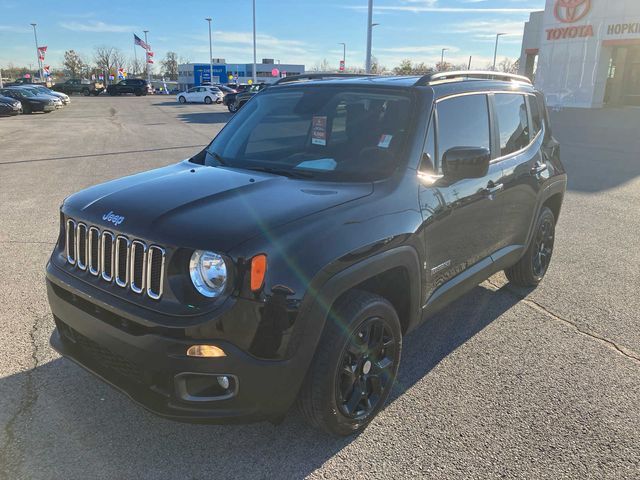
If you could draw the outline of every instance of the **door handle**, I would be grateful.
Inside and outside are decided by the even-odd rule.
[[[547,164],[544,164],[536,163],[534,167],[532,167],[530,171],[531,175],[538,175],[546,171],[548,168]]]
[[[484,195],[493,195],[497,193],[502,191],[504,189],[504,185],[503,183],[497,184],[491,181],[483,191]]]

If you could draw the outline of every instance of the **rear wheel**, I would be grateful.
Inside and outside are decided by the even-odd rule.
[[[83,91],[83,95],[85,96],[89,96],[90,94],[90,90],[88,89],[84,89]]]
[[[298,403],[300,410],[309,423],[332,434],[349,435],[363,430],[383,407],[390,394],[399,366],[402,343],[402,337],[399,319],[393,306],[384,298],[367,292],[354,290],[344,295],[333,307],[315,356],[299,395]]]
[[[137,96],[141,96],[143,92],[141,91],[143,90],[138,89],[134,91],[136,97]]]
[[[516,265],[505,270],[505,274],[510,282],[515,285],[525,287],[536,287],[544,277],[548,269],[552,257],[555,237],[555,217],[552,211],[547,207],[543,207],[536,224],[533,238],[530,245],[525,254]]]

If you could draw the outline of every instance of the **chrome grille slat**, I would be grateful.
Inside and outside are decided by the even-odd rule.
[[[87,228],[86,224],[82,223],[78,223],[76,227],[76,259],[78,268],[82,270],[86,270],[87,266],[87,258],[88,254],[87,247]]]
[[[149,246],[143,241],[136,239],[130,239],[124,235],[117,235],[107,230],[101,231],[97,226],[89,226],[84,223],[68,218],[65,224],[64,254],[69,265],[83,271],[87,271],[92,275],[122,288],[128,288],[135,293],[141,295],[145,294],[153,300],[158,300],[162,297],[164,285],[166,252],[164,248],[156,245]]]
[[[130,242],[127,237],[120,235],[116,236],[115,251],[115,281],[117,285],[124,288],[128,285],[129,281],[130,250]]]
[[[100,234],[99,230],[95,227],[90,227],[88,234],[88,263],[89,271],[93,276],[98,276],[100,271]]]
[[[101,238],[101,257],[102,273],[101,275],[103,279],[109,282],[113,281],[114,261],[114,255],[113,255],[115,236],[110,232],[104,231]]]
[[[136,293],[141,294],[144,290],[146,272],[145,263],[146,265],[147,248],[145,244],[139,240],[135,240],[131,244],[130,276],[131,282],[131,290]]]
[[[153,299],[158,299],[162,296],[166,251],[162,248],[154,245],[149,248],[147,263],[147,295]]]
[[[77,257],[76,254],[76,223],[73,219],[68,219],[66,225],[66,232],[65,245],[67,261],[70,265],[75,265]]]

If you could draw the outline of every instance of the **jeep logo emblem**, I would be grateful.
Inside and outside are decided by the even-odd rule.
[[[125,220],[124,216],[117,215],[112,212],[114,211],[111,211],[103,215],[102,219],[105,221],[113,223],[115,227],[119,225]]]

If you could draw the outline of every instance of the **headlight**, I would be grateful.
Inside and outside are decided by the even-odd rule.
[[[213,252],[196,250],[191,257],[189,267],[191,279],[195,288],[197,289],[199,293],[209,298],[215,298],[222,294],[226,286],[228,276],[227,267],[224,259],[219,255]]]

